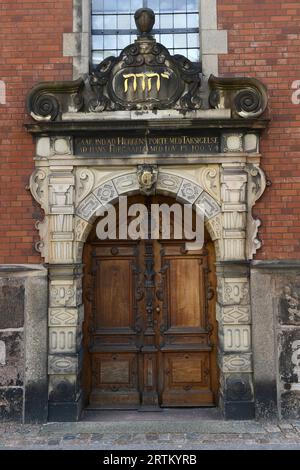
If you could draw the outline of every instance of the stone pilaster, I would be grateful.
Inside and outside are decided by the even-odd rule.
[[[244,164],[228,164],[224,163],[222,166],[221,186],[222,209],[224,220],[223,232],[224,244],[224,260],[241,260],[245,259],[246,220],[246,214],[247,210],[246,199],[247,174],[244,170]]]
[[[218,290],[217,317],[219,325],[219,362],[221,387],[220,388],[220,404],[226,419],[250,419],[254,417],[254,399],[253,395],[251,329],[251,314],[249,284],[249,270],[247,262],[229,261],[217,262]]]
[[[247,183],[248,177],[244,164],[222,163],[221,190],[223,221],[223,241],[224,245],[223,260],[218,263],[217,271],[218,285],[218,297],[217,314],[219,326],[219,362],[221,387],[220,400],[226,419],[249,419],[254,417],[254,408],[251,343],[251,317],[249,271],[246,259],[247,196]],[[230,139],[234,139],[235,135],[230,135]],[[239,142],[238,135],[235,140]]]
[[[81,383],[80,376],[81,372],[82,354],[81,344],[82,336],[83,307],[82,302],[82,266],[71,264],[49,265],[49,348],[48,363],[49,385],[49,421],[77,420],[81,411]]]

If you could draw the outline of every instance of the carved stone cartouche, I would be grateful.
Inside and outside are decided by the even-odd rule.
[[[203,80],[201,62],[196,63],[181,55],[171,55],[167,48],[157,42],[151,33],[155,20],[154,12],[147,8],[140,8],[135,14],[138,36],[134,43],[124,48],[119,57],[109,57],[104,59],[90,75],[72,82],[47,82],[36,85],[29,93],[27,101],[28,113],[37,121],[60,121],[64,113],[90,112],[97,113],[119,110],[149,110],[172,109],[182,112],[213,108],[230,110],[232,118],[238,119],[257,118],[263,114],[267,106],[267,92],[262,83],[255,79],[249,78],[219,78],[211,76],[208,81]]]

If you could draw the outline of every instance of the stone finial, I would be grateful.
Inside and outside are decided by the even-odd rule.
[[[149,8],[141,8],[135,11],[134,17],[136,25],[137,28],[140,35],[148,36],[151,31],[155,22],[155,15],[153,10]]]

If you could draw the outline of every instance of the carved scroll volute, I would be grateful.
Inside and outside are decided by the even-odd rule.
[[[35,121],[52,121],[60,119],[62,112],[76,112],[80,110],[83,105],[82,89],[85,81],[81,78],[75,81],[55,82],[41,82],[31,89],[27,97],[26,103],[28,112]]]
[[[31,193],[34,198],[46,213],[48,212],[48,178],[47,169],[43,169],[39,168],[34,171],[30,177],[29,186]]]
[[[230,109],[232,112],[232,117],[252,118],[256,118],[262,115],[266,110],[268,101],[266,88],[259,80],[252,78],[241,78],[239,77],[221,78],[211,75],[208,82],[211,90],[209,98],[210,105],[214,108],[223,109]]]
[[[77,185],[76,198],[77,204],[85,198],[91,191],[94,185],[95,177],[94,172],[89,169],[85,168],[83,169],[79,169],[76,173],[76,179]]]
[[[262,243],[258,237],[258,230],[261,225],[261,220],[257,218],[254,219],[252,215],[252,209],[258,199],[261,197],[265,190],[266,186],[266,178],[264,172],[257,166],[251,164],[247,164],[246,168],[248,175],[248,183],[247,200],[248,204],[247,223],[247,258],[252,259],[258,249],[261,248]]]

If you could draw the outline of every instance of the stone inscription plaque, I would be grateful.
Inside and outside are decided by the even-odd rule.
[[[220,137],[217,135],[182,133],[181,134],[163,135],[138,135],[134,136],[126,135],[108,135],[81,137],[74,137],[74,150],[75,155],[79,155],[95,157],[127,157],[139,155],[156,155],[165,156],[176,155],[181,156],[185,154],[203,154],[220,153]]]

